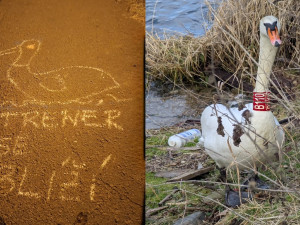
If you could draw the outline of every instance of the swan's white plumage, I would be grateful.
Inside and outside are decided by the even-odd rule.
[[[264,162],[268,160],[274,160],[278,151],[278,146],[282,144],[284,135],[283,131],[278,122],[271,112],[260,112],[252,110],[253,104],[251,103],[246,105],[243,110],[239,111],[237,107],[229,108],[221,104],[211,105],[204,110],[201,117],[202,131],[202,135],[201,139],[206,151],[212,159],[214,159],[219,167],[227,167],[233,164],[233,155],[240,168],[243,165],[252,166],[254,162],[258,165],[259,161]],[[233,144],[233,133],[234,125],[239,123],[245,132],[241,137],[241,142],[238,147]],[[217,133],[218,123],[217,116],[221,117],[225,135],[224,137]],[[252,115],[250,118],[250,125],[242,115],[245,110],[249,110]],[[270,124],[268,129],[260,120],[257,120],[252,116],[257,113],[262,114],[258,117]],[[261,137],[270,140],[268,144]],[[264,156],[260,151],[264,151]],[[231,147],[232,153],[230,150]]]
[[[283,143],[284,139],[284,133],[277,120],[274,116],[271,111],[253,111],[253,104],[249,103],[241,112],[237,107],[229,107],[219,104],[208,106],[203,112],[201,117],[202,135],[200,140],[206,151],[219,167],[228,167],[235,164],[242,168],[245,166],[250,167],[254,165],[259,166],[259,164],[272,161],[277,158],[277,154]],[[280,25],[276,17],[270,16],[266,16],[260,22],[260,54],[255,91],[260,92],[268,91],[270,74],[277,50],[271,43],[267,35],[266,30],[263,24],[277,22],[278,30],[280,30]],[[238,147],[234,145],[232,137],[235,124],[239,124],[243,130],[244,134],[240,137],[241,141]],[[225,135],[223,136],[217,133],[218,125],[218,117],[221,117]],[[249,110],[251,115],[249,124],[242,115],[245,110]]]

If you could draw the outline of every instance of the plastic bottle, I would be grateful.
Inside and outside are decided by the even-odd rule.
[[[183,146],[188,142],[191,142],[198,137],[202,136],[201,135],[201,132],[197,129],[191,129],[175,135],[171,136],[168,140],[168,145],[172,147],[179,148]]]

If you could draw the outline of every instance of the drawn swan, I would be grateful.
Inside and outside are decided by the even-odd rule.
[[[257,166],[267,162],[271,162],[278,157],[278,152],[282,145],[284,140],[284,133],[277,120],[274,116],[271,111],[257,111],[253,109],[253,103],[250,103],[241,111],[236,107],[229,108],[221,104],[211,105],[204,110],[201,117],[202,131],[202,136],[200,140],[206,151],[217,164],[221,168],[226,168],[237,165],[241,168],[244,166],[251,167],[255,164]],[[272,67],[278,47],[281,43],[279,36],[280,25],[278,19],[272,16],[266,16],[260,20],[260,47],[259,64],[255,88],[255,92],[264,93],[269,91],[269,82]],[[241,136],[239,142],[235,144],[234,137],[234,131],[238,124],[241,128]],[[221,122],[223,126],[223,134],[219,135],[217,131]],[[248,114],[248,118],[244,115]]]
[[[33,72],[30,66],[31,62],[40,50],[41,43],[37,40],[25,40],[19,45],[10,49],[6,50],[0,52],[0,56],[17,52],[18,56],[7,71],[7,79],[31,101],[43,103],[60,103],[65,104],[73,102],[84,103],[90,102],[91,98],[113,89],[119,88],[120,86],[109,73],[105,72],[101,69],[87,66],[71,66],[62,68],[47,72]]]

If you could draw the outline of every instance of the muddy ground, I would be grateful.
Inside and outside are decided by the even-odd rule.
[[[8,224],[139,224],[142,219],[144,188],[143,130],[143,89],[144,9],[144,1],[107,1],[85,0],[73,1],[13,0],[0,0],[0,7],[0,111],[0,221]]]

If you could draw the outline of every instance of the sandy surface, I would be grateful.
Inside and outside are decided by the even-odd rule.
[[[55,0],[50,1],[34,0],[0,0],[0,7],[0,132],[0,219],[9,224],[141,224],[144,190],[143,132],[143,62],[144,30],[143,14],[144,6],[143,1]]]

